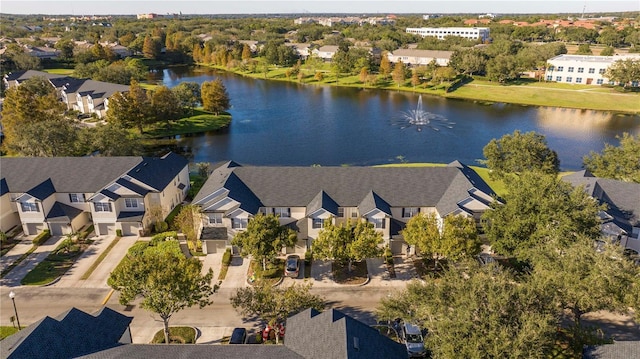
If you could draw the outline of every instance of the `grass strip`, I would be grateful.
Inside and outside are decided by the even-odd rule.
[[[0,275],[0,278],[5,278],[3,277],[7,274],[14,268],[18,265],[27,257],[32,253],[33,253],[38,246],[34,245],[26,252],[10,265],[3,269]]]
[[[1,340],[19,331],[18,330],[18,329],[12,326],[0,326],[0,340]]]
[[[192,327],[169,327],[169,339],[172,344],[195,344],[196,340],[196,330]],[[151,343],[154,344],[164,343],[164,329],[157,331],[154,336]]]
[[[117,244],[120,239],[120,237],[116,237],[109,245],[100,255],[87,271],[81,276],[80,280],[87,280],[98,266],[104,259],[115,245]]]

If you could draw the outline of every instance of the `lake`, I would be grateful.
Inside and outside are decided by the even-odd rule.
[[[605,142],[617,145],[616,136],[626,132],[640,136],[640,116],[596,111],[525,106],[499,103],[487,104],[422,95],[423,110],[454,123],[450,128],[440,126],[437,131],[428,127],[409,126],[403,114],[417,108],[419,94],[402,92],[306,85],[249,78],[207,68],[171,68],[152,73],[150,79],[171,88],[184,81],[201,83],[220,77],[227,88],[231,102],[232,122],[227,130],[178,138],[178,150],[186,155],[194,162],[214,162],[232,160],[242,164],[261,165],[367,165],[397,163],[401,161],[446,163],[457,160],[473,166],[483,157],[482,149],[491,139],[500,137],[517,129],[524,132],[535,131],[545,135],[550,148],[558,152],[563,170],[577,170],[581,168],[583,156],[592,151],[601,152]]]

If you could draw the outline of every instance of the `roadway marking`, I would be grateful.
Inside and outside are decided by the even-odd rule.
[[[101,305],[103,306],[106,305],[106,304],[114,292],[114,289],[111,289],[109,293],[106,296],[103,301]]]

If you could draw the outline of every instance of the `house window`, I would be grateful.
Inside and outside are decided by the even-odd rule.
[[[136,208],[138,207],[138,203],[137,199],[133,198],[125,198],[125,206],[128,208]]]
[[[599,72],[597,73],[601,74],[601,75],[605,73],[605,69],[599,69]]]
[[[584,68],[580,67],[579,67],[577,72],[579,73],[583,73],[584,72]]]
[[[557,76],[556,79],[557,82],[561,82],[562,81],[562,77],[561,76]]]
[[[550,66],[549,66],[548,70],[550,71],[554,71],[555,67],[552,65]]]
[[[596,82],[596,84],[601,85],[603,84],[603,79],[597,79]]]
[[[386,221],[385,218],[369,218],[368,221],[374,225],[374,228],[379,229],[384,229]]]
[[[588,73],[590,74],[594,74],[595,72],[595,68],[589,68]]]
[[[85,196],[84,194],[80,194],[73,193],[69,194],[70,203],[80,203],[85,202]]]
[[[313,218],[312,227],[314,229],[320,229],[324,228],[324,219],[320,218]]]
[[[568,72],[573,72],[574,71],[574,67],[568,67]]]
[[[566,80],[567,83],[571,83],[572,81],[572,77],[567,77]]]
[[[353,218],[357,218],[358,216],[358,211],[355,209],[351,211],[351,217]]]
[[[111,207],[111,203],[107,202],[94,202],[95,213],[96,212],[110,212],[112,211]]]
[[[550,74],[549,76],[547,76],[546,80],[548,81],[552,81],[552,77],[553,78]]]
[[[564,67],[563,66],[559,66],[557,69],[558,72],[562,72]]]
[[[286,207],[274,207],[273,210],[273,214],[280,217],[281,218],[289,218],[290,216],[290,208]]]
[[[33,202],[21,202],[21,206],[22,212],[39,212],[39,207],[37,203]]]
[[[582,78],[578,77],[577,79],[576,77],[576,83],[582,83]]]
[[[338,207],[338,210],[337,217],[342,218],[344,218],[344,207]]]
[[[210,213],[208,216],[210,225],[221,225],[223,220],[223,213]]]
[[[243,218],[233,218],[232,221],[232,228],[235,229],[245,229],[247,228],[248,220],[249,219]]]
[[[414,216],[420,212],[420,209],[417,207],[405,207],[404,209],[403,207],[402,217],[405,218],[410,218]]]

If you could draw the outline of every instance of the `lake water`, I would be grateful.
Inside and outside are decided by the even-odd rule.
[[[626,132],[640,136],[640,116],[596,111],[538,107],[504,104],[486,104],[422,95],[423,109],[456,123],[452,127],[435,131],[429,128],[405,127],[402,113],[416,108],[420,95],[401,92],[315,86],[248,78],[205,68],[174,68],[153,73],[150,78],[171,88],[184,81],[201,83],[220,77],[227,88],[231,102],[232,122],[227,130],[184,137],[178,140],[178,151],[185,153],[194,162],[212,162],[232,160],[242,164],[265,165],[368,165],[400,162],[398,155],[408,162],[431,162],[446,163],[456,160],[472,165],[483,158],[482,149],[491,139],[500,137],[517,129],[524,132],[535,131],[546,136],[549,147],[558,152],[563,170],[581,169],[582,157],[592,151],[601,151],[605,142],[617,145],[616,136]]]

